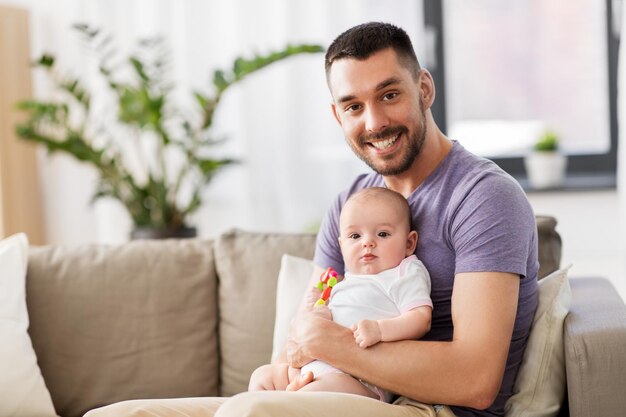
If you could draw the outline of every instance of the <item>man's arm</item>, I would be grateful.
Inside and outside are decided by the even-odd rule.
[[[516,314],[520,279],[518,275],[506,273],[488,272],[456,274],[452,297],[452,318],[454,326],[453,340],[449,342],[405,341],[381,343],[367,349],[362,349],[355,343],[351,331],[331,321],[318,319],[311,315],[304,314],[300,317],[299,326],[292,331],[293,348],[290,353],[290,363],[297,366],[301,358],[309,357],[320,359],[350,374],[388,390],[428,403],[466,406],[481,409],[489,407],[497,396],[503,376]]]
[[[421,337],[429,331],[432,317],[432,308],[429,306],[422,306],[406,312],[394,318],[377,320],[361,320],[358,324],[351,327],[356,343],[362,348],[366,348],[375,344],[381,341],[413,340]]]

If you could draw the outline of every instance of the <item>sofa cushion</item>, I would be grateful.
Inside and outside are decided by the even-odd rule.
[[[572,296],[567,274],[569,267],[554,272],[543,279],[539,283],[539,301],[526,348],[520,368],[517,375],[512,396],[508,400],[505,407],[507,417],[553,417],[557,415],[565,394],[565,371],[563,337],[563,324],[571,304]]]
[[[272,362],[280,354],[287,340],[291,320],[297,312],[306,291],[314,269],[314,264],[312,260],[285,254],[281,260],[281,266],[278,278],[276,294],[276,311],[273,338],[272,357]]]
[[[274,234],[233,231],[223,235],[216,241],[215,256],[219,285],[219,294],[221,374],[222,378],[220,390],[220,395],[229,396],[247,390],[250,375],[255,368],[270,361],[272,349],[272,336],[274,327],[276,287],[281,257],[286,253],[296,256],[312,258],[315,245],[315,234]]]
[[[0,415],[16,417],[47,417],[56,416],[50,395],[45,385],[30,338],[27,332],[29,320],[26,304],[26,288],[25,281],[28,257],[28,241],[26,235],[21,233],[0,241]]]
[[[136,241],[119,246],[90,245],[76,248],[62,247],[33,248],[30,255],[27,282],[27,300],[31,321],[30,334],[57,411],[63,416],[80,416],[91,408],[127,399],[216,395],[218,380],[216,281],[211,242],[192,239],[156,241]]]

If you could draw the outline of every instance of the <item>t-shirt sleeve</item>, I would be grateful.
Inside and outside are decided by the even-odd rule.
[[[422,306],[433,306],[430,296],[431,286],[430,276],[424,265],[418,259],[413,257],[412,259],[408,258],[404,260],[400,266],[400,272],[398,277],[390,288],[390,295],[392,299],[398,307],[399,311],[403,313]]]
[[[509,177],[501,175],[490,175],[483,178],[474,185],[469,193],[463,195],[450,224],[450,239],[456,255],[455,273],[470,272],[506,272],[526,276],[529,256],[537,242],[535,220],[533,211],[520,186]]]
[[[340,194],[334,201],[324,217],[317,236],[315,253],[314,258],[314,264],[322,268],[331,267],[336,270],[339,275],[344,275],[345,269],[340,247],[339,242],[339,216],[342,205],[341,202],[342,198]]]

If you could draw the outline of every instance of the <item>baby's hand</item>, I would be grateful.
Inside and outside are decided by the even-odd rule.
[[[382,337],[381,333],[380,328],[376,320],[362,320],[356,325],[352,324],[351,328],[356,342],[361,348],[366,348],[380,342]]]

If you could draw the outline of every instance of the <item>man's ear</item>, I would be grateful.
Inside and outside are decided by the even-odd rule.
[[[337,114],[337,109],[335,103],[333,103],[335,102],[331,103],[331,108],[334,118],[336,119],[340,126],[342,126],[342,122],[340,118],[338,112]]]
[[[430,109],[435,99],[436,93],[434,81],[429,71],[425,69],[421,69],[419,76],[418,86],[420,90],[422,103],[424,111]]]
[[[407,239],[407,245],[406,256],[410,256],[410,255],[414,254],[416,247],[418,239],[418,235],[416,231],[414,230],[413,230],[409,232]]]

